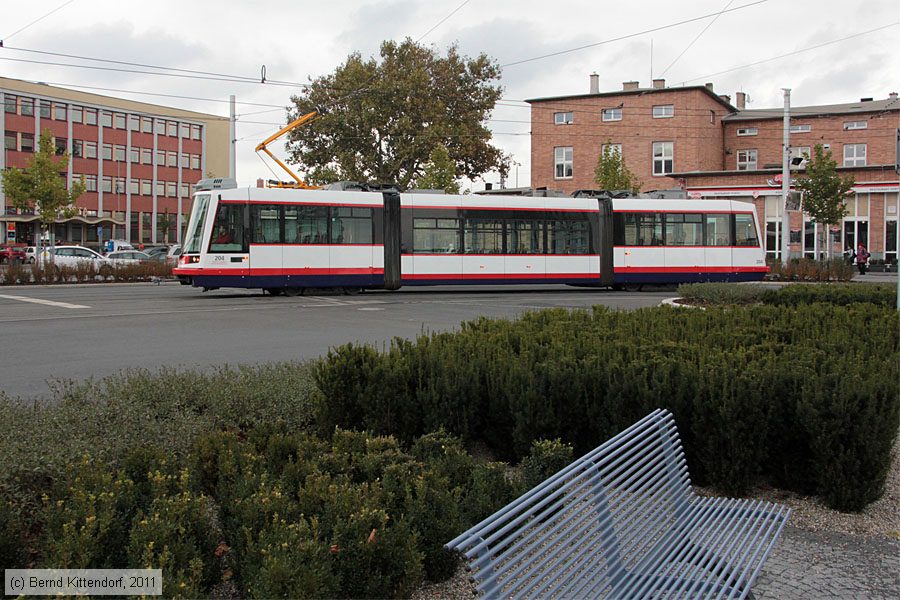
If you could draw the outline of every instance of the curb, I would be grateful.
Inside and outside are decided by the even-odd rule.
[[[686,304],[682,304],[675,302],[682,298],[678,297],[673,297],[664,299],[660,302],[660,306],[669,306],[677,308],[692,309],[696,309],[705,310],[705,307]]]

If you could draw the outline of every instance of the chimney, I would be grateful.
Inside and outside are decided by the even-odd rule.
[[[714,89],[714,87],[712,82],[708,82],[704,84],[707,90],[708,89],[711,93]]]
[[[262,178],[258,178],[256,182],[256,187],[259,188],[263,188],[264,186],[264,181]]]
[[[492,190],[492,183],[488,182],[486,182],[485,185],[485,191],[489,191]]]
[[[665,88],[665,79],[653,79],[652,81],[652,85],[654,89],[661,89]]]
[[[889,99],[892,100],[897,100],[898,98],[898,93],[896,92],[893,92],[889,93]]]
[[[731,100],[731,97],[728,95],[723,94],[719,95],[719,98],[725,102],[730,104]]]
[[[592,73],[590,76],[590,94],[599,94],[599,75],[596,73]]]
[[[739,110],[744,110],[746,102],[746,94],[740,91],[735,93],[736,103],[736,108]]]
[[[639,90],[639,82],[637,81],[626,81],[628,82],[623,82],[623,91]]]

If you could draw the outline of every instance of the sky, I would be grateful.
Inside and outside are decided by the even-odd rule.
[[[881,99],[900,89],[900,3],[896,0],[719,0],[605,2],[601,1],[473,0],[332,0],[328,2],[261,2],[257,0],[156,0],[152,3],[123,0],[55,0],[47,2],[0,1],[0,75],[64,86],[79,86],[86,91],[228,116],[228,96],[237,96],[237,177],[240,185],[253,185],[257,177],[272,178],[272,173],[254,153],[255,145],[284,125],[290,96],[303,88],[270,82],[304,83],[331,72],[353,52],[376,57],[382,40],[410,38],[444,53],[454,42],[464,56],[486,54],[502,66],[503,98],[487,121],[495,144],[514,159],[507,186],[530,185],[530,110],[524,99],[588,93],[590,73],[598,73],[601,91],[614,91],[632,79],[649,88],[651,78],[665,78],[668,86],[713,84],[718,94],[749,93],[748,108],[781,107],[784,87],[792,89],[792,106],[804,106],[858,101],[862,97]],[[177,77],[22,62],[39,61],[136,70],[140,68],[40,54],[50,52],[235,76],[247,81],[216,81],[182,73]],[[496,172],[466,184],[475,191],[500,180]],[[281,141],[270,149],[285,157]],[[268,84],[258,82],[264,65]]]

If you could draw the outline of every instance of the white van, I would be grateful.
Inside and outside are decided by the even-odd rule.
[[[107,253],[119,251],[132,251],[135,249],[132,244],[124,240],[108,240],[104,243],[103,252]]]

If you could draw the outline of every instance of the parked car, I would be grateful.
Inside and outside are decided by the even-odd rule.
[[[35,263],[36,259],[36,246],[28,246],[24,248],[25,256],[25,262],[29,264]]]
[[[153,261],[172,265],[176,265],[178,260],[182,253],[182,248],[178,245],[174,245],[169,247],[155,248],[151,249],[148,253]]]
[[[104,257],[114,265],[129,264],[137,264],[152,260],[151,256],[144,252],[133,250],[124,250],[109,253]]]
[[[18,264],[25,261],[26,255],[23,246],[5,246],[0,249],[0,263]]]
[[[107,240],[104,245],[104,249],[105,253],[108,253],[120,251],[128,251],[135,250],[134,246],[130,243],[124,240],[112,239],[114,240]]]
[[[44,250],[41,254],[41,260],[42,264],[48,264],[51,262],[57,266],[75,266],[86,263],[93,264],[98,271],[103,267],[109,268],[111,263],[103,256],[95,251],[85,247],[79,246],[56,246]]]

